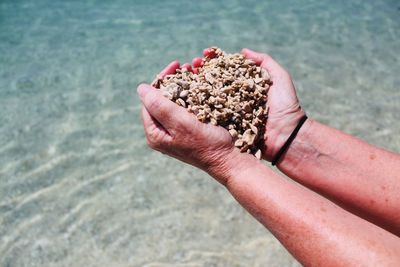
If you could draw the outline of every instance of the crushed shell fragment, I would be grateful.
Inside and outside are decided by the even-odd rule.
[[[215,56],[204,58],[196,75],[186,68],[178,69],[175,74],[167,75],[163,78],[157,76],[152,85],[161,90],[164,96],[196,115],[197,119],[202,122],[222,126],[228,130],[233,139],[234,145],[243,152],[252,153],[256,158],[261,159],[261,152],[260,148],[265,128],[268,110],[267,105],[267,93],[272,82],[269,74],[266,70],[258,66],[251,60],[246,58],[241,54],[228,54],[217,47],[210,48]]]

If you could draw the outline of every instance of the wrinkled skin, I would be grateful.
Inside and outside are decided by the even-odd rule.
[[[149,146],[161,152],[203,169],[225,186],[237,201],[275,235],[285,248],[305,266],[399,266],[400,259],[399,220],[398,211],[399,203],[398,190],[400,167],[398,155],[370,145],[353,137],[312,120],[307,120],[281,162],[277,167],[303,186],[289,180],[262,164],[251,155],[241,152],[234,147],[228,131],[221,127],[200,123],[194,115],[162,96],[158,90],[143,84],[137,88],[143,105],[142,114],[146,136]],[[243,54],[270,72],[273,84],[269,90],[268,101],[270,112],[266,127],[264,158],[268,160],[279,150],[304,114],[300,106],[289,74],[269,56],[244,49]],[[161,77],[174,72],[179,66],[179,62],[173,62],[160,73]],[[195,72],[201,64],[201,58],[195,58],[192,67],[188,64],[182,65]],[[323,196],[334,199],[344,207],[349,206],[347,211]],[[324,152],[327,157],[318,157]],[[398,235],[396,236],[388,232],[384,228]],[[204,54],[208,56],[209,49]]]
[[[282,67],[270,56],[266,54],[258,53],[248,49],[243,49],[242,52],[246,58],[252,59],[255,63],[268,71],[271,77],[273,83],[268,92],[268,101],[269,111],[264,138],[264,142],[265,146],[263,150],[263,157],[270,161],[283,145],[290,135],[296,126],[298,122],[305,113],[301,108],[298,100],[292,80],[288,72]]]
[[[176,104],[163,97],[158,90],[146,84],[141,84],[138,88],[138,93],[142,102],[142,117],[148,144],[151,148],[190,164],[210,173],[216,168],[227,168],[225,164],[227,158],[236,157],[236,153],[232,153],[236,149],[228,132],[223,127],[200,123],[195,116]],[[264,139],[265,145],[263,152],[263,157],[268,160],[279,150],[295,127],[298,121],[304,113],[300,108],[293,84],[289,75],[283,68],[268,55],[255,52],[248,49],[243,49],[242,53],[257,64],[264,68],[270,73],[273,84],[270,89],[268,95],[269,115]],[[163,77],[168,74],[173,74],[180,66],[178,60],[169,64],[158,76]],[[194,58],[193,67],[187,63],[182,66],[196,73],[201,64],[201,58]],[[204,56],[213,57],[209,49],[204,49]]]
[[[198,121],[194,114],[189,113],[186,109],[177,105],[166,98],[156,89],[146,84],[141,84],[138,88],[138,93],[142,102],[142,116],[146,137],[148,144],[151,148],[190,164],[210,173],[216,168],[224,168],[224,164],[227,160],[234,148],[231,137],[227,131],[222,127],[209,124],[205,124]],[[169,64],[159,75],[162,77],[168,74],[174,73],[177,68],[179,68],[179,63],[176,61]]]
[[[264,137],[263,158],[270,161],[283,145],[290,135],[305,112],[301,109],[292,80],[288,72],[268,54],[260,53],[244,48],[241,53],[247,58],[252,60],[258,65],[268,71],[271,77],[273,83],[268,92],[268,103],[269,110],[268,119],[266,123],[266,129]],[[215,57],[214,51],[208,48],[203,51],[205,57]],[[192,63],[195,71],[201,64],[201,58],[195,58]]]

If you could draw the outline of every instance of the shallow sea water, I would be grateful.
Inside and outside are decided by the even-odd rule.
[[[170,61],[178,58],[182,63],[200,55],[203,48],[216,45],[232,53],[246,47],[270,53],[291,72],[303,106],[312,117],[377,145],[400,152],[400,41],[400,3],[396,1],[227,1],[61,1],[39,0],[20,1],[2,0],[0,4],[0,266],[295,266],[299,265],[273,236],[243,210],[223,188],[204,173],[147,148],[139,116],[139,102],[135,91],[138,83],[149,80]]]

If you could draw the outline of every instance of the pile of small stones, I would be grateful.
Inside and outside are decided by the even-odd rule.
[[[222,126],[228,130],[234,141],[234,145],[244,152],[254,154],[257,158],[261,157],[261,146],[268,112],[267,103],[267,92],[272,83],[268,72],[255,64],[252,60],[247,59],[240,53],[229,54],[213,46],[211,53],[213,57],[205,57],[196,74],[185,68],[177,69],[176,73],[155,80],[152,85],[160,89],[167,98],[196,115],[199,121]]]

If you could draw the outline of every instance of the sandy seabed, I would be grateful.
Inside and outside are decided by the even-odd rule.
[[[229,52],[237,52],[244,46],[271,54],[291,72],[303,106],[310,117],[388,149],[400,151],[400,65],[399,61],[400,47],[400,7],[397,1],[273,1],[203,1],[189,5],[184,1],[101,1],[97,2],[35,1],[7,1],[0,2],[0,266],[298,266],[296,262],[271,234],[245,212],[221,186],[205,174],[189,166],[149,150],[146,145],[139,115],[139,100],[134,92],[137,84],[144,81],[150,82],[156,73],[172,60],[190,61],[193,56],[199,56],[203,48],[213,45],[218,46]]]

